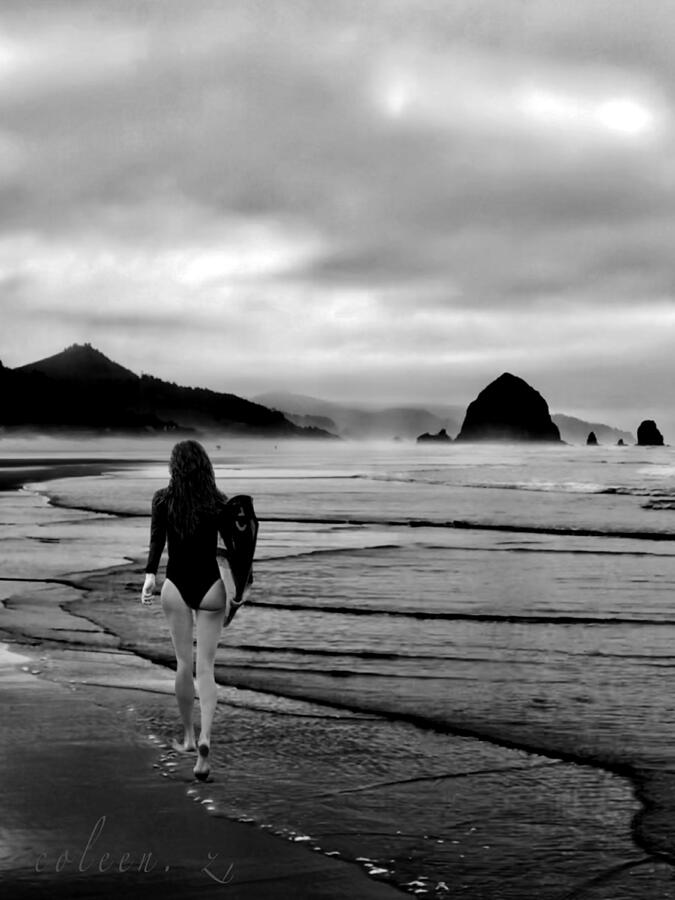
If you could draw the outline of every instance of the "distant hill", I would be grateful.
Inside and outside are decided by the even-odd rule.
[[[75,344],[56,354],[33,363],[29,363],[14,369],[16,373],[27,374],[38,373],[52,378],[73,379],[90,378],[97,381],[103,380],[136,382],[139,378],[134,372],[111,360],[98,350],[86,343],[81,345]]]
[[[439,404],[425,403],[422,407],[432,414],[443,420],[454,420],[457,424],[457,431],[464,418],[466,410],[466,404],[462,405],[454,404]]]
[[[335,422],[330,417],[315,415],[302,415],[289,413],[285,413],[286,417],[295,424],[304,427],[311,427],[323,429],[337,435],[338,433],[338,428]]]
[[[561,414],[555,414],[551,417],[560,430],[562,440],[568,443],[577,444],[586,444],[589,433],[594,432],[599,443],[616,444],[620,439],[629,444],[635,444],[635,436],[629,432],[621,430],[602,424],[584,421],[578,418]]]
[[[404,406],[379,409],[368,409],[324,400],[315,397],[287,392],[269,392],[254,397],[255,401],[279,410],[298,421],[298,417],[319,417],[332,420],[338,434],[343,437],[359,439],[380,438],[391,439],[395,437],[414,439],[422,432],[437,432],[444,427],[450,434],[455,434],[459,427],[457,419],[450,416],[439,416],[423,408]]]
[[[237,396],[200,388],[183,387],[148,375],[140,376],[111,360],[89,344],[75,344],[50,357],[12,369],[0,365],[0,427],[7,429],[47,429],[51,431],[85,430],[96,432],[184,432],[207,431],[262,436],[335,437],[323,429],[298,427],[279,412]]]

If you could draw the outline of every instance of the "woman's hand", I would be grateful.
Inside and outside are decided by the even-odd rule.
[[[147,572],[141,594],[141,601],[142,605],[151,605],[153,601],[153,595],[155,588],[155,575]]]

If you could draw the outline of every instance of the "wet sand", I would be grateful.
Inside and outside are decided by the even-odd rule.
[[[27,661],[5,654],[0,660],[0,692],[7,715],[0,742],[3,775],[0,792],[7,813],[0,832],[0,876],[11,897],[108,897],[128,889],[152,897],[193,896],[224,889],[232,897],[400,897],[394,880],[410,893],[438,897],[610,900],[675,898],[672,867],[657,854],[669,851],[669,812],[675,792],[667,773],[642,783],[639,798],[633,782],[601,769],[577,765],[468,737],[424,731],[408,724],[313,704],[281,709],[271,694],[240,690],[225,670],[221,677],[213,781],[201,786],[191,777],[191,760],[169,749],[177,724],[166,635],[156,603],[144,633],[137,637],[142,563],[112,565],[119,552],[101,553],[88,572],[64,571],[64,552],[51,556],[46,544],[43,565],[26,581],[26,561],[6,569],[0,585],[0,632]],[[453,862],[423,879],[397,822],[413,814],[429,841],[452,844]],[[111,519],[34,506],[35,497],[4,495],[31,515],[66,516],[70,527],[115,526]],[[82,854],[102,817],[101,833],[82,861]],[[136,639],[131,642],[125,618],[135,618]],[[650,844],[637,845],[637,825]],[[350,815],[349,829],[330,824],[343,820]],[[271,835],[269,822],[284,823]],[[229,880],[220,886],[211,875]]]
[[[170,743],[178,728],[171,670],[151,660],[158,652],[156,622],[149,628],[146,646],[134,645],[92,620],[109,603],[107,592],[128,597],[130,616],[140,614],[134,603],[140,566],[120,566],[75,578],[75,584],[4,584],[4,633],[26,643],[16,651],[31,656],[26,672],[11,659],[0,685],[12,725],[0,737],[5,809],[21,811],[5,825],[2,868],[17,896],[109,896],[130,885],[166,897],[165,874],[181,897],[214,889],[204,869],[204,847],[235,864],[240,881],[226,888],[234,897],[376,897],[400,894],[391,881],[420,896],[484,898],[590,898],[675,898],[671,867],[635,844],[630,821],[641,811],[630,782],[610,773],[458,736],[434,734],[375,716],[340,713],[317,704],[280,707],[273,696],[221,685],[216,721],[212,780],[202,786],[191,775],[192,758],[174,753]],[[54,867],[65,848],[80,853],[101,815],[106,817],[103,850],[119,861],[124,853],[151,852],[169,871],[98,873],[35,872],[36,853],[47,853]],[[414,854],[406,858],[407,833],[396,826],[417,816],[430,841],[452,844],[454,861],[421,879]],[[363,777],[363,760],[370,758],[368,779]],[[149,615],[162,616],[156,603]],[[275,821],[277,836],[266,833]]]
[[[0,653],[0,686],[6,718],[0,739],[0,757],[3,775],[0,790],[4,812],[0,846],[0,870],[4,897],[112,897],[129,890],[159,898],[212,896],[221,889],[231,898],[380,898],[401,896],[394,888],[369,878],[360,868],[289,843],[250,826],[209,815],[190,778],[188,761],[179,776],[157,768],[158,750],[168,749],[139,729],[134,705],[138,693],[56,682],[30,674],[46,662],[3,649]]]
[[[139,465],[144,460],[136,460],[131,463],[110,458],[71,458],[66,461],[49,457],[20,457],[0,460],[0,491],[16,490],[28,482],[41,482],[61,478],[101,475],[105,472],[126,467]]]

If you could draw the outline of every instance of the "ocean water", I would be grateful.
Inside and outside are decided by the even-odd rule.
[[[370,865],[421,892],[443,893],[443,877],[458,866],[459,840],[450,824],[443,776],[481,752],[488,770],[500,764],[489,748],[520,748],[530,782],[524,792],[552,792],[550,763],[564,759],[610,771],[663,772],[675,761],[675,452],[669,448],[486,446],[222,441],[208,444],[220,487],[228,494],[251,493],[261,524],[252,599],[223,634],[216,660],[219,682],[285,699],[279,710],[299,714],[292,732],[280,727],[258,734],[243,720],[223,740],[248,755],[250,777],[239,779],[236,792],[215,784],[211,792],[221,811],[353,855],[355,834]],[[142,561],[146,552],[151,494],[168,480],[165,462],[148,463],[102,476],[31,484],[26,488],[58,507],[102,513],[96,540],[114,531],[116,554]],[[154,659],[170,661],[173,655],[166,634],[150,633],[124,596],[91,605],[87,614]],[[383,802],[357,786],[406,780],[417,784]],[[283,762],[274,797],[260,771],[272,752]],[[121,453],[127,459],[149,455],[132,446]],[[577,798],[571,817],[587,814]],[[509,792],[502,778],[494,789]]]

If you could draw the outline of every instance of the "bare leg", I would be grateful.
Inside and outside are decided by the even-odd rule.
[[[197,654],[196,671],[201,717],[201,727],[199,741],[199,757],[194,770],[197,777],[205,778],[209,771],[208,754],[211,738],[211,728],[217,702],[217,690],[214,675],[214,660],[226,612],[224,584],[219,580],[207,593],[200,608],[196,612]],[[217,602],[223,604],[218,608]]]
[[[170,580],[165,579],[161,593],[162,607],[169,626],[177,662],[175,681],[175,690],[178,706],[184,729],[184,740],[182,750],[195,750],[195,740],[193,720],[193,709],[195,696],[193,674],[193,613],[183,600],[179,591]]]

